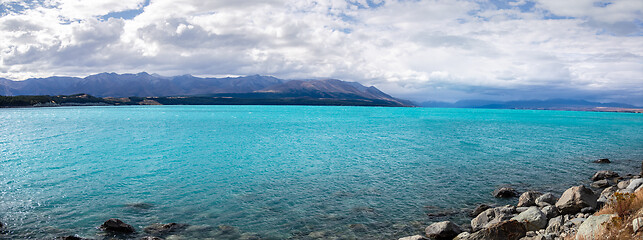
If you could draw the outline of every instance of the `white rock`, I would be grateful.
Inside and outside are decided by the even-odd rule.
[[[609,221],[618,215],[612,214],[602,214],[604,215],[591,216],[582,223],[578,229],[576,236],[576,240],[587,239],[592,239],[597,234],[602,231],[603,224]]]
[[[643,178],[638,178],[640,179],[635,179],[631,180],[629,185],[627,186],[626,190],[630,190],[630,193],[633,192],[642,185],[643,185]]]
[[[635,233],[641,230],[643,230],[643,217],[641,217],[634,219],[632,222],[633,228],[633,232],[635,232]]]
[[[422,240],[426,239],[426,238],[420,235],[413,235],[415,236],[410,236],[397,239],[399,240]]]

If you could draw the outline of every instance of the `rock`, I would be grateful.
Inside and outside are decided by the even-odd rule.
[[[607,222],[618,215],[612,214],[602,214],[604,215],[591,216],[583,222],[580,226],[577,231],[576,238],[577,240],[582,239],[592,239],[601,232],[603,228],[602,224]]]
[[[494,197],[499,198],[510,198],[518,196],[518,192],[514,189],[509,187],[503,187],[499,189],[498,189],[493,192]]]
[[[475,218],[471,220],[472,231],[475,232],[479,230],[487,227],[493,224],[508,220],[512,217],[515,212],[515,207],[510,205],[505,205],[507,206],[492,208],[494,209],[488,209],[480,214]]]
[[[638,188],[643,185],[643,178],[639,178],[637,179],[632,179],[629,184],[625,189],[627,190],[631,190],[631,192],[633,192]]]
[[[475,217],[477,216],[484,211],[491,208],[491,206],[485,204],[481,204],[477,206],[470,215],[471,217]]]
[[[628,188],[626,187],[630,184],[631,180],[624,180],[626,181],[621,181],[617,183],[618,190],[619,189],[623,189]]]
[[[547,233],[558,233],[562,231],[563,224],[564,224],[563,216],[560,216],[550,219],[547,227],[546,230]]]
[[[419,235],[413,235],[415,236],[410,236],[397,239],[399,240],[425,240],[427,239],[423,236]]]
[[[633,231],[635,233],[636,233],[641,230],[643,231],[643,217],[638,217],[632,221]]]
[[[615,172],[610,170],[602,170],[604,171],[599,171],[594,174],[591,179],[592,181],[596,181],[604,179],[614,178],[619,176],[618,173]]]
[[[487,228],[471,234],[466,240],[488,240],[492,239],[512,240],[517,240],[525,236],[526,232],[524,225],[514,220],[509,220],[493,224]]]
[[[597,198],[591,190],[582,185],[578,186],[572,187],[565,191],[555,205],[559,210],[562,214],[575,213],[579,212],[582,208],[589,207],[596,208],[597,204],[596,202]]]
[[[617,187],[613,186],[612,186],[603,190],[600,195],[597,201],[597,207],[601,207],[606,204],[613,195],[618,189]]]
[[[68,236],[60,237],[57,239],[64,240],[87,240],[89,239],[79,237],[77,236],[72,235]]]
[[[551,206],[546,206],[539,210],[544,214],[545,214],[548,219],[554,218],[555,217],[559,215],[558,209],[554,206],[553,206],[549,205]]]
[[[135,202],[133,203],[127,203],[126,202],[125,207],[134,209],[143,210],[147,210],[153,208],[154,206],[153,204],[144,202]]]
[[[156,223],[151,225],[144,228],[143,231],[149,234],[158,235],[166,235],[172,233],[178,232],[188,227],[188,225],[186,224],[172,223],[164,224],[160,224]]]
[[[357,232],[365,232],[367,231],[367,227],[363,224],[350,224],[349,227],[352,231]]]
[[[221,234],[225,235],[232,234],[236,232],[236,228],[228,225],[219,225],[218,228]]]
[[[597,211],[595,210],[597,209],[595,209],[591,207],[584,207],[586,208],[582,208],[580,212],[584,214],[592,214]]]
[[[450,221],[444,221],[442,222],[434,223],[427,227],[426,226],[425,232],[426,236],[432,239],[439,240],[450,240],[452,239],[462,232],[463,232],[461,228],[455,224]]]
[[[536,206],[536,199],[544,194],[534,191],[528,191],[519,196],[519,201],[517,207],[525,207]]]
[[[605,158],[601,159],[599,159],[592,162],[595,163],[599,163],[603,164],[607,163],[611,163],[611,161],[609,159]]]
[[[562,225],[565,227],[570,228],[576,228],[580,226],[586,219],[587,218],[577,217],[575,218],[568,220],[570,221],[564,221],[566,222]]]
[[[535,204],[541,207],[547,206],[550,205],[555,205],[557,200],[557,198],[551,193],[546,193],[540,196],[535,200]]]
[[[143,237],[139,240],[163,240],[162,238],[151,236],[146,236],[144,237]]]
[[[547,216],[538,209],[538,207],[532,206],[528,210],[521,213],[517,216],[510,219],[515,220],[523,224],[527,231],[536,231],[545,228],[547,225]]]
[[[455,240],[468,240],[470,235],[472,235],[468,232],[463,232],[461,233],[454,238],[452,239]]]
[[[516,210],[517,213],[521,213],[529,209],[529,207],[517,207]]]
[[[112,218],[103,223],[99,228],[100,229],[104,231],[118,233],[122,233],[127,234],[136,232],[135,231],[135,229],[130,225],[125,223],[118,219]]]
[[[608,181],[607,179],[604,179],[596,181],[591,184],[590,183],[590,187],[595,188],[605,188],[610,186],[611,185]]]

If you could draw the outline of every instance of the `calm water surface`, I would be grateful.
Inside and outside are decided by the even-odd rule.
[[[595,170],[612,169],[624,174],[638,172],[643,155],[643,114],[510,110],[285,106],[142,106],[138,107],[79,107],[0,109],[0,222],[5,223],[7,231],[0,239],[25,238],[40,239],[72,234],[95,239],[103,238],[95,228],[108,218],[117,217],[135,226],[139,232],[148,224],[175,222],[191,224],[190,228],[178,235],[185,239],[201,238],[230,239],[258,237],[265,239],[392,239],[418,233],[430,222],[450,219],[462,224],[468,221],[462,211],[481,203],[512,203],[493,199],[490,192],[498,186],[509,184],[522,191],[530,190],[549,191],[559,194],[570,185],[588,183],[588,178]],[[590,164],[596,158],[609,158],[615,163],[608,165]],[[233,226],[237,231],[221,231],[220,225]]]

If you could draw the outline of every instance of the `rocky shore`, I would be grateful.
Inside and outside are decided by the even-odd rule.
[[[492,206],[481,204],[472,213],[473,218],[467,226],[459,226],[450,221],[437,222],[426,227],[424,235],[419,235],[404,237],[398,240],[554,240],[630,239],[643,239],[643,207],[639,206],[643,199],[643,162],[640,175],[621,176],[617,173],[612,171],[598,171],[590,178],[592,182],[589,187],[582,185],[569,187],[558,199],[554,194],[529,191],[519,194],[515,189],[507,187],[500,188],[492,192],[495,198],[514,198],[518,197],[516,205]],[[600,159],[593,162],[597,164],[610,164],[609,159]],[[611,232],[617,232],[613,237]],[[636,200],[639,205],[633,204]]]

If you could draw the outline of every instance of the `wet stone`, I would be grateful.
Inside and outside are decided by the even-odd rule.
[[[186,224],[173,223],[169,223],[167,224],[153,224],[144,228],[144,232],[151,234],[158,235],[164,235],[176,232],[178,232],[187,228],[189,226]]]
[[[103,223],[99,228],[100,229],[107,232],[121,233],[126,234],[133,233],[136,231],[135,230],[131,225],[127,224],[122,221],[118,219],[112,218]]]

